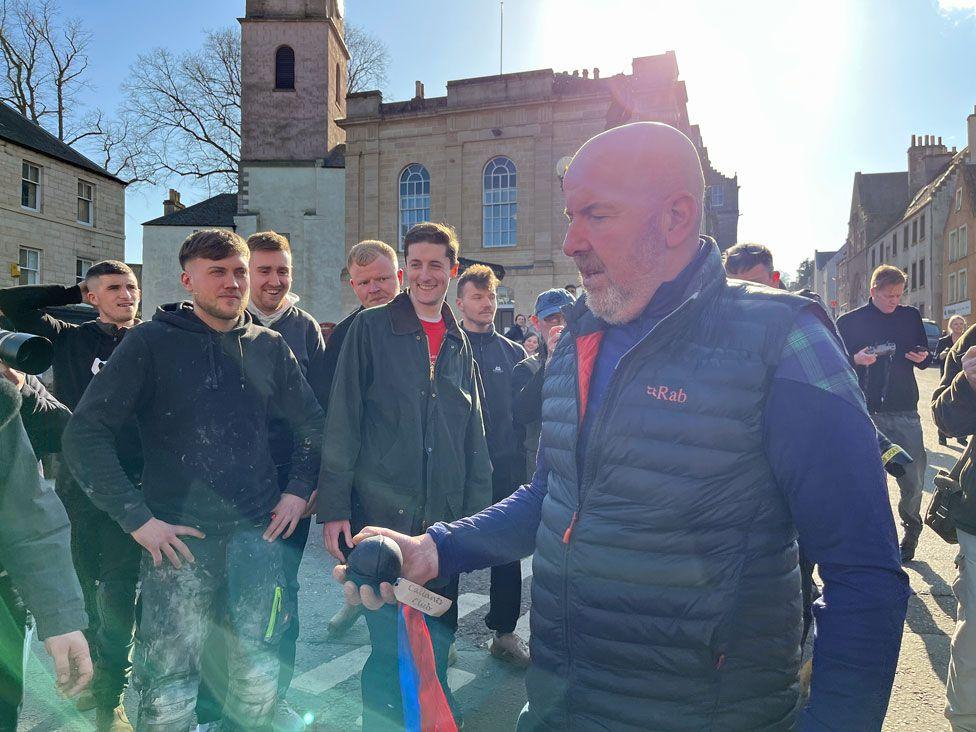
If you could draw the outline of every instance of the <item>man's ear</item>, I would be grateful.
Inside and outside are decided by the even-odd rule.
[[[192,294],[193,291],[192,286],[192,281],[189,274],[185,270],[180,274],[181,283],[184,289],[188,292]]]
[[[537,330],[541,330],[540,322],[537,316],[535,315],[531,315],[530,317],[531,321],[536,328]]]
[[[773,283],[778,285],[779,284],[781,280],[781,276],[779,271],[773,271],[772,274],[772,279]]]
[[[455,263],[451,270],[450,276],[453,278],[457,277],[457,276],[459,269],[459,262]]]
[[[668,199],[663,210],[664,218],[662,229],[667,247],[675,247],[684,244],[693,234],[697,236],[700,226],[700,205],[690,193],[684,192],[679,192]]]
[[[397,273],[397,279],[400,286],[402,287],[403,281],[403,270],[398,268]]]

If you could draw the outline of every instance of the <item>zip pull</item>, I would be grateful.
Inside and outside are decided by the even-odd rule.
[[[578,511],[574,511],[569,525],[565,531],[563,537],[563,544],[569,544],[572,532],[576,524],[578,517]]]

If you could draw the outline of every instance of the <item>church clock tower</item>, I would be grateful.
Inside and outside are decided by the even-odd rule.
[[[346,75],[349,53],[344,42],[343,0],[246,0],[245,18],[241,18],[242,129],[238,208],[235,222],[238,233],[245,237],[257,231],[270,229],[287,236],[291,244],[295,271],[293,290],[302,298],[301,305],[321,321],[340,319],[339,292],[344,250],[344,132],[335,122],[346,115]]]

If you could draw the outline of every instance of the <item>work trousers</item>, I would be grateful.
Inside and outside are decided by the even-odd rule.
[[[893,442],[901,446],[913,459],[913,463],[907,465],[905,475],[897,480],[900,492],[898,512],[904,531],[904,540],[917,541],[922,529],[921,508],[924,481],[927,464],[927,456],[924,445],[921,423],[918,412],[876,412],[871,415],[878,429],[882,432]]]
[[[957,574],[952,586],[958,604],[956,624],[950,647],[950,657],[947,679],[945,716],[949,719],[954,732],[976,732],[976,536],[957,529],[959,549],[956,559]]]

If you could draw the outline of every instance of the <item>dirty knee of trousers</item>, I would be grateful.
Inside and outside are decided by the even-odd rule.
[[[182,675],[173,677],[163,677],[156,679],[148,686],[139,684],[142,696],[139,707],[136,729],[154,732],[185,732],[192,722],[198,681],[196,677]]]

